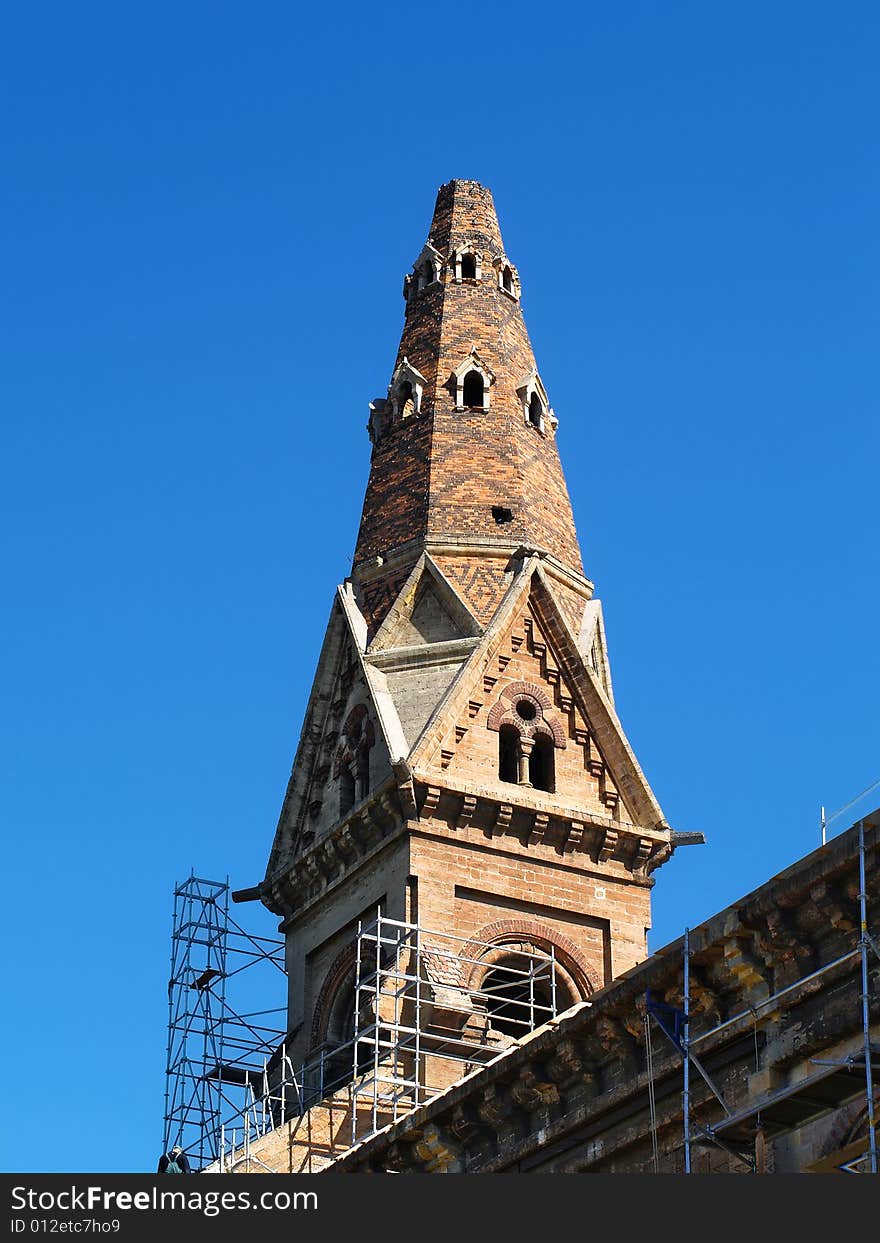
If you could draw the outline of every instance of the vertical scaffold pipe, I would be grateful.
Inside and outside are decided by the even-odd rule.
[[[862,1005],[863,1039],[866,1081],[867,1121],[871,1173],[876,1174],[878,1170],[878,1161],[873,1082],[872,1053],[870,1033],[869,988],[868,954],[869,942],[867,920],[867,899],[864,830],[864,820],[859,821],[859,874],[861,981],[861,999]]]
[[[690,1104],[690,1066],[689,1043],[689,966],[690,950],[689,929],[685,927],[683,953],[683,1078],[683,1114],[685,1169],[686,1174],[691,1174]]]

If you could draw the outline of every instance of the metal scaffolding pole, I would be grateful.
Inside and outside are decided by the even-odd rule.
[[[270,1025],[272,1017],[280,1018],[286,1007],[238,1011],[231,1006],[226,982],[262,964],[274,976],[285,976],[282,941],[248,932],[229,916],[229,881],[209,881],[191,874],[187,880],[175,886],[168,1002],[169,1007],[163,1148],[166,1153],[173,1144],[180,1144],[197,1170],[219,1159],[225,1142],[224,1113],[238,1110],[242,1090],[254,1096],[254,1085],[264,1086],[266,1059],[276,1050],[284,1033],[283,1027]],[[265,981],[260,981],[254,995],[265,996]],[[246,1135],[253,1122],[247,1107]],[[236,993],[245,991],[236,979]]]
[[[859,942],[861,962],[861,993],[864,1059],[865,1063],[868,1137],[869,1143],[870,1171],[875,1175],[878,1171],[878,1162],[873,1083],[872,1052],[870,1034],[868,951],[870,943],[867,922],[867,898],[864,833],[864,820],[859,821],[859,878],[860,934]]]
[[[683,1116],[685,1167],[685,1174],[691,1174],[690,1098],[690,1062],[689,1039],[689,1019],[690,949],[689,929],[685,927],[683,949],[683,1019],[682,1040],[683,1062]]]
[[[516,949],[510,962],[498,962],[487,955],[498,947],[385,916],[380,907],[371,921],[358,921],[352,970],[353,1001],[348,1041],[319,1048],[295,1073],[289,1057],[280,1053],[275,1067],[261,1068],[250,1082],[262,1091],[234,1114],[223,1116],[224,1138],[242,1134],[240,1152],[226,1142],[230,1169],[240,1160],[256,1161],[249,1145],[278,1125],[278,1118],[307,1115],[312,1108],[331,1111],[338,1106],[338,1093],[346,1092],[348,1148],[407,1111],[435,1097],[454,1078],[473,1072],[497,1056],[502,1045],[486,1039],[479,1022],[498,1012],[515,1036],[525,1035],[557,1014],[561,990],[556,953]],[[460,1007],[461,1023],[433,1023],[432,988],[446,989],[445,1003],[453,1013]],[[472,1030],[465,1021],[466,1015],[478,1020]]]

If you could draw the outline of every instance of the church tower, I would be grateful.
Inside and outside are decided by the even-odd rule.
[[[427,239],[404,281],[405,323],[386,395],[370,403],[371,468],[350,578],[338,587],[268,865],[256,896],[281,919],[287,943],[290,1055],[296,1062],[345,1039],[350,1016],[356,928],[376,911],[427,929],[456,934],[470,952],[551,954],[560,970],[561,1010],[594,992],[645,957],[653,870],[671,855],[675,840],[616,716],[601,608],[584,568],[557,444],[557,422],[523,319],[521,274],[505,251],[490,190],[475,182],[457,180],[440,187]],[[426,981],[439,995],[444,980]]]

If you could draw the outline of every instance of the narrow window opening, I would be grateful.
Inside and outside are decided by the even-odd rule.
[[[425,264],[423,270],[423,285],[426,287],[434,282],[434,269],[433,264],[428,261]]]
[[[534,427],[541,428],[543,409],[541,400],[537,392],[533,392],[529,404],[529,420]]]
[[[325,1038],[325,1056],[317,1074],[303,1084],[303,1090],[310,1100],[319,1100],[351,1081],[353,1074],[353,1052],[352,1043],[355,1032],[355,1009],[356,999],[355,976],[353,971],[339,989],[333,1001]],[[373,1060],[365,1043],[357,1052],[358,1070],[366,1067]]]
[[[355,800],[355,779],[353,774],[347,766],[340,772],[339,779],[339,802],[340,816],[345,815],[354,806]]]
[[[554,776],[554,745],[551,739],[540,734],[535,740],[529,759],[529,781],[533,788],[553,793],[555,789]]]
[[[492,515],[495,522],[500,525],[511,522],[513,517],[512,509],[500,506],[492,506]]]
[[[520,954],[512,952],[499,960],[486,974],[481,983],[479,992],[491,1017],[491,1026],[517,1040],[575,1002],[569,989],[556,971],[555,989],[552,980],[553,965],[549,959],[543,960],[535,954]]]
[[[463,406],[470,408],[484,408],[484,384],[482,376],[476,371],[468,371],[464,379],[463,386]]]
[[[358,799],[361,800],[367,797],[370,787],[370,762],[369,751],[365,748],[358,751],[357,764],[357,778],[356,782]]]
[[[502,286],[505,291],[512,293],[513,291],[513,279],[511,270],[509,266],[504,266],[502,273]]]
[[[503,782],[518,783],[518,772],[519,734],[515,727],[507,725],[502,727],[499,732],[499,779]]]
[[[412,385],[410,381],[404,381],[400,386],[398,392],[398,408],[402,417],[406,417],[410,415],[414,412],[414,402]]]
[[[472,254],[466,254],[462,256],[460,268],[461,272],[461,278],[464,280],[468,279],[472,280],[476,280],[476,257]]]

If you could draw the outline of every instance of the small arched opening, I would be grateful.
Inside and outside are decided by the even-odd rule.
[[[370,789],[370,756],[369,751],[365,746],[358,751],[356,765],[356,794],[359,801],[366,798]]]
[[[535,739],[529,758],[529,781],[533,788],[549,792],[555,792],[555,749],[553,739],[540,733]]]
[[[497,958],[481,980],[478,995],[485,1006],[493,1028],[517,1040],[574,1004],[577,999],[554,960],[542,951],[529,947],[531,953],[513,950]]]
[[[474,369],[465,374],[463,385],[463,406],[469,408],[484,408],[484,381],[482,375]]]
[[[344,816],[354,806],[356,795],[355,778],[349,767],[344,766],[339,774],[339,810],[340,816]]]
[[[414,401],[413,388],[411,382],[407,380],[402,382],[398,390],[398,407],[401,417],[407,417],[414,413]]]
[[[503,725],[499,732],[499,780],[503,782],[517,783],[519,778],[519,731],[512,725]]]
[[[356,998],[355,973],[353,969],[337,989],[332,1001],[325,1031],[323,1056],[315,1062],[310,1063],[309,1082],[303,1086],[309,1088],[315,1099],[323,1098],[351,1081],[354,1073],[355,1002]],[[358,1069],[363,1069],[372,1058],[366,1046],[357,1050]]]
[[[502,270],[501,279],[502,288],[509,293],[513,293],[513,275],[510,267],[506,265]]]
[[[529,422],[537,428],[541,429],[543,414],[543,406],[540,398],[537,392],[533,392],[530,399],[528,410]]]
[[[460,264],[461,280],[476,280],[477,274],[476,259],[475,255],[468,253],[461,256]]]

